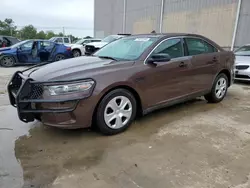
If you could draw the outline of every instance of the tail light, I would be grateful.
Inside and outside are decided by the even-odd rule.
[[[71,51],[71,47],[67,47],[66,49],[67,51]]]

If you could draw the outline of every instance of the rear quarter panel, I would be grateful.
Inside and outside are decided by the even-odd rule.
[[[72,56],[72,52],[71,50],[67,50],[67,48],[70,48],[62,44],[54,44],[56,45],[55,48],[55,49],[52,55],[53,60],[55,59],[56,55],[61,54],[65,55],[66,58],[70,58],[74,56]]]
[[[218,71],[218,73],[224,70],[227,70],[230,74],[230,86],[233,82],[234,76],[234,70],[235,60],[235,56],[233,52],[231,51],[224,51],[220,52],[220,65]]]

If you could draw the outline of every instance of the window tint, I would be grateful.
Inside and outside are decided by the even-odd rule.
[[[69,39],[68,38],[64,38],[64,43],[69,43]]]
[[[170,55],[171,59],[172,58],[182,57],[183,55],[183,48],[182,44],[181,39],[174,38],[176,39],[170,39],[163,42],[156,48],[152,54],[154,55],[155,54],[166,54]]]
[[[91,40],[91,42],[100,42],[100,40]]]
[[[217,51],[217,49],[216,49],[211,45],[204,41],[200,39],[194,38],[187,38],[185,39],[187,46],[188,50],[188,54],[191,55],[197,55],[201,54],[212,53]]]

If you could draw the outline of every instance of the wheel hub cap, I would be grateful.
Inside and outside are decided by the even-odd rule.
[[[225,95],[227,87],[227,82],[225,78],[221,78],[217,81],[216,88],[215,93],[216,91],[216,96],[219,100],[220,99]]]
[[[127,97],[123,96],[118,96],[109,101],[109,102],[106,107],[104,113],[104,119],[107,126],[113,129],[118,129],[126,125],[130,119],[132,115],[132,104],[131,102]]]

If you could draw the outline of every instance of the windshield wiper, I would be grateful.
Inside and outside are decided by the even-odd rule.
[[[119,61],[117,59],[109,56],[97,56],[100,58],[110,59],[115,61]]]

